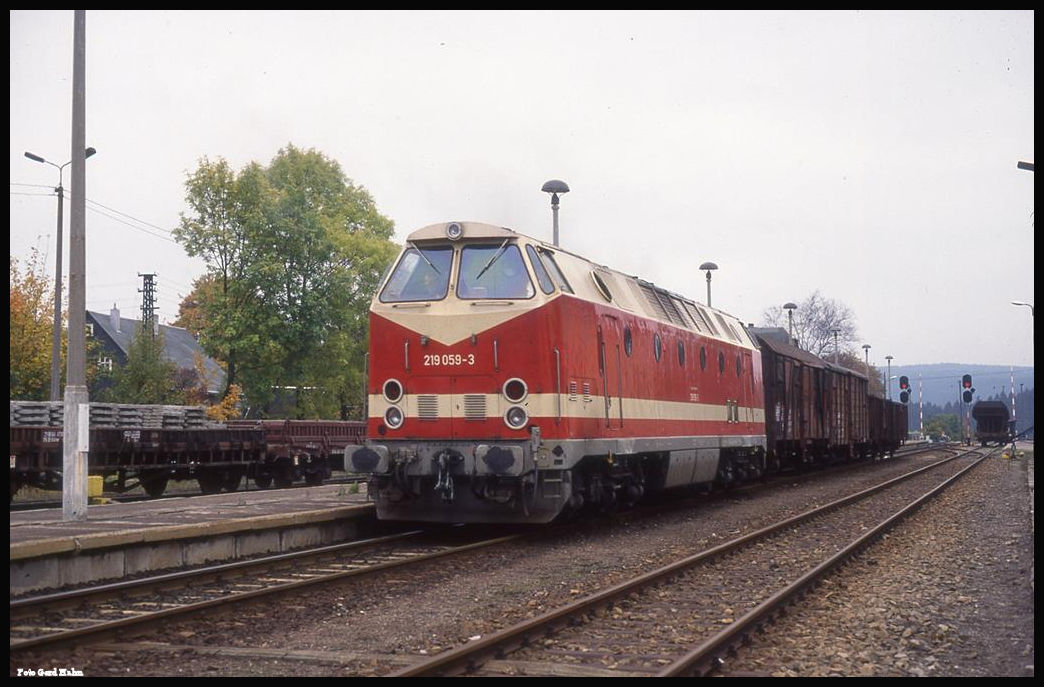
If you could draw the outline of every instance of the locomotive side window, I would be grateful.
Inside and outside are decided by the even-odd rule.
[[[411,246],[402,256],[392,273],[380,295],[380,301],[386,303],[437,300],[444,299],[447,293],[453,252],[452,247],[442,247],[421,249]]]
[[[736,360],[736,373],[737,377],[742,377],[742,356],[737,353]]]
[[[538,252],[540,259],[552,279],[561,291],[572,294],[574,292],[557,265],[552,253],[545,249],[540,249]]]
[[[661,361],[662,353],[662,343],[660,338],[658,334],[654,334],[653,340],[654,348],[654,355],[657,362]]]
[[[684,367],[685,363],[685,349],[684,342],[680,339],[677,343],[678,357],[679,366]]]
[[[723,352],[719,352],[718,357],[718,361],[719,373],[722,374],[724,373],[725,365],[725,357]]]
[[[498,245],[466,245],[461,252],[460,271],[457,287],[457,297],[464,299],[483,299],[530,298],[535,295],[535,290],[525,268],[521,253],[517,245],[505,243]]]
[[[541,290],[546,294],[551,294],[554,290],[555,286],[547,272],[536,251],[532,245],[527,245],[526,249],[529,259],[537,278]]]
[[[631,329],[628,327],[624,327],[624,349],[627,356],[631,358],[633,351],[633,343]]]
[[[592,270],[590,273],[597,289],[605,300],[611,302],[613,297],[608,287],[603,279],[596,271]]]
[[[701,371],[705,371],[707,364],[707,354],[705,346],[701,346],[700,351],[700,363]]]

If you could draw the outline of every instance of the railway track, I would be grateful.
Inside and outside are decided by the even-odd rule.
[[[208,567],[71,591],[16,599],[10,601],[10,653],[96,639],[130,627],[140,627],[177,617],[224,607],[246,601],[358,576],[496,545],[514,539],[516,535],[486,538],[444,530],[434,535],[419,529],[384,537]]]
[[[595,594],[525,622],[393,672],[392,676],[472,675],[477,676],[661,676],[704,675],[712,672],[718,661],[753,632],[767,630],[774,618],[816,583],[984,459],[978,450],[960,453],[871,488],[782,521]]]

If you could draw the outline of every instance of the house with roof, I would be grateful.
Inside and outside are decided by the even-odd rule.
[[[217,362],[205,354],[194,335],[182,328],[158,324],[155,329],[163,334],[164,352],[167,358],[174,363],[179,370],[197,372],[196,362],[197,358],[202,360],[208,396],[218,400],[225,389],[225,372]],[[87,334],[101,344],[99,364],[111,371],[115,365],[122,366],[126,361],[133,337],[142,323],[138,320],[122,317],[115,304],[108,315],[87,310],[86,315]]]

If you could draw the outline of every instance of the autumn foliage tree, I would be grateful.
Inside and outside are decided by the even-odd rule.
[[[237,173],[223,160],[203,160],[186,182],[188,210],[173,234],[189,255],[203,258],[209,270],[182,304],[178,324],[198,333],[203,350],[225,366],[227,387],[238,384],[251,407],[263,409],[274,398],[276,390],[293,391],[293,414],[299,417],[335,417],[348,407],[361,408],[363,358],[366,348],[366,312],[381,276],[395,254],[392,222],[378,212],[370,194],[347,178],[338,163],[313,150],[302,150],[291,145],[281,150],[267,166],[252,162]]]
[[[37,250],[33,249],[27,261],[21,266],[17,258],[10,256],[10,348],[10,399],[27,400],[47,400],[50,392],[50,374],[53,328],[53,287],[43,268],[41,258]],[[62,346],[64,351],[65,338],[63,329]]]

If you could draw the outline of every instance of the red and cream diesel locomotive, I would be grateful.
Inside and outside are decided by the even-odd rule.
[[[759,476],[768,466],[762,360],[758,346],[737,318],[511,230],[482,223],[454,222],[427,226],[411,234],[371,305],[367,443],[350,452],[350,470],[370,474],[369,489],[381,519],[453,522],[546,522],[567,511],[637,501],[646,492],[688,485],[723,483]]]

